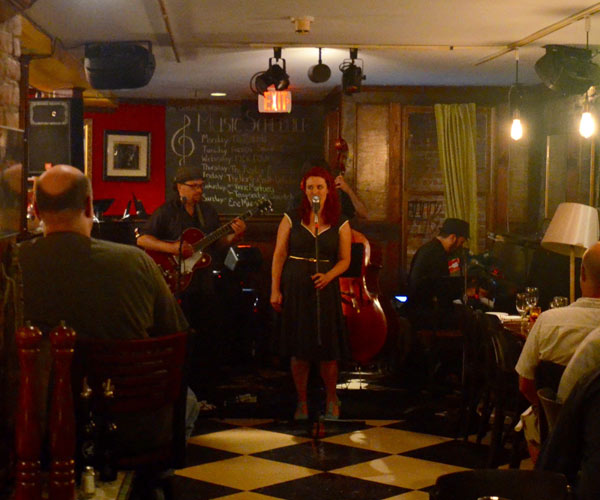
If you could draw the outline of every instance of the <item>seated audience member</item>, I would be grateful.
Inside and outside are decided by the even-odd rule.
[[[536,366],[543,360],[566,366],[569,362],[578,347],[588,334],[600,324],[600,241],[588,249],[582,259],[580,282],[582,297],[567,307],[553,309],[543,312],[539,317],[529,333],[522,352],[515,369],[519,375],[519,382],[520,390],[531,403],[537,403],[536,389],[534,380]]]
[[[574,486],[575,498],[579,500],[597,500],[600,496],[600,434],[600,370],[596,369],[582,378],[576,383],[561,409],[559,416],[553,431],[544,445],[536,469],[559,472],[565,474],[569,483]]]
[[[597,328],[587,335],[576,350],[573,356],[569,362],[561,378],[557,394],[557,400],[560,402],[565,402],[576,383],[590,373],[600,368],[600,328]]]
[[[466,221],[455,218],[446,218],[440,230],[439,235],[419,248],[412,259],[408,280],[409,293],[408,291],[407,313],[412,324],[427,328],[436,327],[446,328],[457,326],[460,314],[453,301],[460,298],[464,291],[464,278],[460,276],[460,267],[458,258],[454,257],[454,253],[461,248],[469,236],[469,225]]]
[[[19,248],[19,257],[23,278],[24,318],[40,328],[45,334],[63,320],[74,329],[79,338],[127,340],[171,334],[189,329],[188,324],[155,263],[142,251],[135,247],[91,238],[93,212],[90,182],[81,171],[71,166],[57,165],[42,174],[36,182],[34,209],[43,223],[44,236],[22,243]],[[143,447],[153,446],[153,435],[159,443],[166,435],[159,436],[161,425],[149,415],[126,429],[124,425],[119,428],[119,446]],[[193,393],[189,390],[186,411],[188,435],[198,414],[198,404]],[[168,432],[169,426],[165,423],[162,427]]]

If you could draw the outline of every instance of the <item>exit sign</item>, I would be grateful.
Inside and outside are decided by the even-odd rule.
[[[292,109],[292,96],[290,91],[277,91],[265,91],[264,94],[258,96],[258,110],[262,113],[290,113]]]

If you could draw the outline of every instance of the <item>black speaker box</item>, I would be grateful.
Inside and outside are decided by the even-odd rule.
[[[151,51],[151,45],[147,48],[132,42],[112,42],[108,43],[90,43],[85,46],[84,68],[87,79],[94,89],[119,89],[138,88],[147,85],[152,77],[155,69],[155,58]]]
[[[70,164],[84,171],[84,156],[83,103],[82,99],[31,99],[28,104],[29,110],[27,136],[28,166],[28,175],[38,175],[44,172],[45,163],[58,164]]]

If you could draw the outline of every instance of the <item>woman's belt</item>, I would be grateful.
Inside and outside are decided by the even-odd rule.
[[[316,263],[318,259],[314,258],[310,258],[297,256],[290,255],[289,257],[290,259],[301,260]],[[319,262],[331,262],[327,259],[319,259]]]

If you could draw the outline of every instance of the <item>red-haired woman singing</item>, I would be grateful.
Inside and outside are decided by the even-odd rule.
[[[272,266],[272,280],[271,303],[274,309],[282,313],[281,353],[291,356],[291,369],[297,393],[298,401],[294,419],[301,420],[308,419],[307,394],[307,385],[311,362],[319,362],[326,393],[326,418],[339,419],[339,402],[336,393],[339,360],[344,350],[345,334],[338,278],[349,266],[351,253],[351,231],[347,219],[340,215],[340,206],[334,180],[324,166],[314,166],[302,177],[301,188],[304,194],[300,207],[296,212],[285,213],[279,225]],[[319,258],[317,264],[315,249],[315,221],[312,202],[315,196],[319,198],[318,209],[318,242]]]

